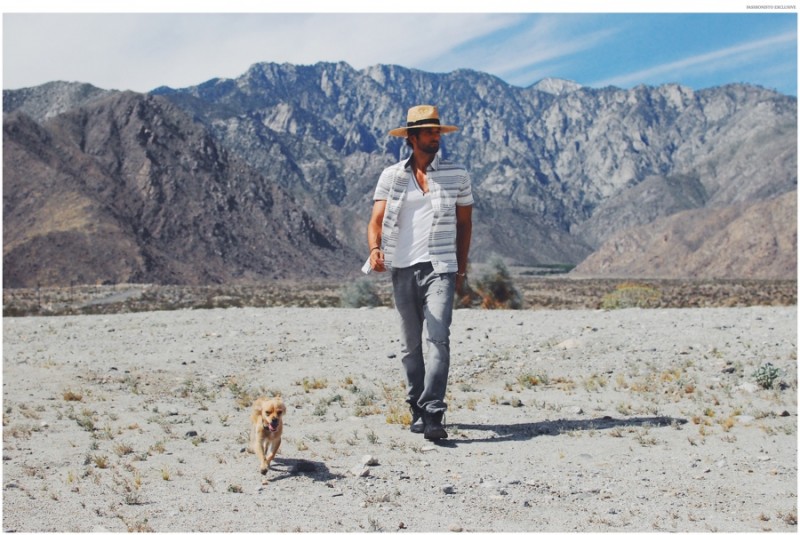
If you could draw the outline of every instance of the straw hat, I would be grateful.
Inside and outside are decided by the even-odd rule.
[[[434,127],[439,128],[441,134],[454,132],[459,129],[455,126],[449,125],[441,125],[437,107],[430,105],[421,105],[412,107],[408,110],[406,126],[393,129],[389,131],[390,135],[398,137],[407,137],[408,129],[429,128]]]

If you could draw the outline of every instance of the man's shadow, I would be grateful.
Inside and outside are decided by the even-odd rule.
[[[564,419],[551,421],[513,424],[470,424],[454,423],[450,425],[456,433],[463,430],[470,431],[485,431],[490,432],[491,436],[479,438],[452,438],[440,441],[440,445],[447,447],[459,444],[500,442],[507,441],[522,441],[531,439],[538,436],[554,436],[575,431],[588,430],[599,430],[620,427],[658,427],[679,426],[687,423],[686,419],[666,417],[638,417],[622,419],[605,416],[601,418],[578,420],[568,420]]]

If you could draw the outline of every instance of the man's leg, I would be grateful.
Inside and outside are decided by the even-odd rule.
[[[412,432],[422,432],[420,420],[422,413],[418,403],[424,389],[426,370],[422,350],[422,334],[424,317],[422,311],[422,296],[417,284],[419,269],[412,266],[408,268],[400,268],[392,270],[392,278],[395,306],[400,316],[401,350],[401,361],[405,370],[408,387],[406,400],[410,405],[412,413]]]
[[[425,301],[423,310],[427,333],[427,366],[424,389],[418,403],[425,411],[426,418],[425,437],[433,440],[446,438],[447,434],[441,424],[443,415],[447,408],[445,400],[450,364],[450,330],[455,290],[455,274],[437,274],[431,271],[424,279]]]

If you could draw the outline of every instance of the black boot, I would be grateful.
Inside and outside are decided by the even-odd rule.
[[[412,418],[410,428],[411,433],[423,433],[424,431],[425,425],[423,417],[423,410],[414,404],[416,403],[409,402]]]
[[[424,438],[433,441],[444,439],[448,437],[447,433],[443,426],[442,422],[444,415],[444,411],[438,411],[440,412],[433,413],[425,412],[423,417],[424,421]]]

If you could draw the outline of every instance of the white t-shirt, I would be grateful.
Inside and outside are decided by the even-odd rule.
[[[408,267],[418,263],[431,261],[429,250],[429,239],[433,218],[433,211],[431,199],[431,195],[423,193],[417,181],[412,178],[409,182],[405,200],[398,214],[398,234],[394,260],[392,266],[399,268]]]

